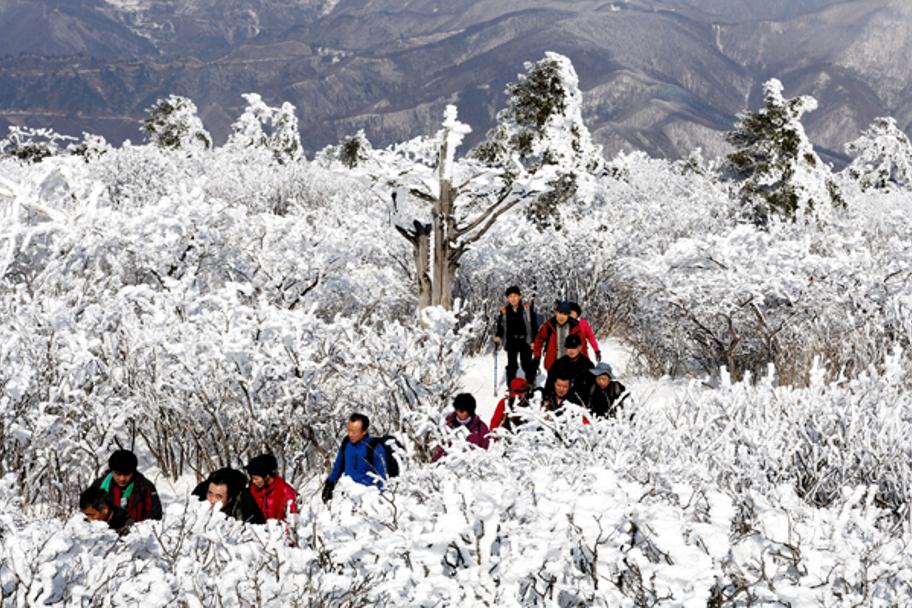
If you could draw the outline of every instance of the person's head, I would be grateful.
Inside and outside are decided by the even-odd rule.
[[[570,308],[567,302],[561,301],[556,304],[554,313],[558,325],[562,325],[566,324],[570,317]]]
[[[274,454],[268,453],[251,458],[245,468],[250,477],[251,484],[260,489],[270,485],[274,479],[278,472],[278,464]]]
[[[369,420],[366,415],[359,413],[353,413],[350,417],[347,426],[347,432],[349,440],[351,443],[355,444],[362,440],[369,433]]]
[[[453,405],[456,415],[459,420],[464,421],[475,415],[476,409],[476,400],[470,393],[462,393],[455,396]]]
[[[518,306],[521,300],[521,292],[519,287],[514,285],[509,287],[505,292],[505,296],[509,304],[513,307]]]
[[[241,486],[240,478],[243,474],[239,471],[233,471],[230,469],[220,469],[208,477],[207,500],[211,505],[220,502],[224,508],[230,502],[241,492]]]
[[[595,377],[596,384],[601,390],[605,390],[612,381],[613,373],[612,367],[606,362],[601,362],[590,371]]]
[[[572,334],[565,337],[564,345],[566,354],[572,359],[576,359],[581,353],[582,344],[578,335]]]
[[[120,449],[112,453],[109,459],[108,464],[111,471],[114,483],[121,488],[125,488],[133,479],[136,471],[138,462],[135,454],[129,450]]]
[[[79,508],[87,519],[91,521],[109,521],[113,513],[113,504],[108,494],[99,487],[90,487],[81,493],[79,500]]]
[[[575,302],[567,302],[570,310],[570,316],[574,319],[579,319],[581,316],[581,308],[579,304]]]
[[[566,397],[570,389],[571,379],[559,377],[555,379],[554,387],[554,391],[557,397],[561,398]]]

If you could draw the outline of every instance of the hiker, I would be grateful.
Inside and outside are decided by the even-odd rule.
[[[614,379],[615,374],[610,364],[606,362],[601,362],[589,371],[595,379],[588,391],[588,408],[596,417],[615,417],[618,409],[623,405],[629,395],[624,385]]]
[[[138,461],[136,455],[130,450],[119,449],[112,453],[108,461],[109,470],[101,477],[94,482],[91,487],[98,488],[108,495],[112,504],[125,510],[130,519],[136,523],[146,520],[160,520],[162,516],[162,506],[155,486],[137,470]]]
[[[217,504],[221,505],[221,512],[228,516],[243,522],[253,524],[264,524],[266,520],[262,512],[248,489],[247,478],[243,471],[226,467],[217,470],[195,488],[192,494],[201,500],[207,500],[213,509]]]
[[[91,521],[106,521],[109,528],[122,535],[128,532],[133,522],[125,510],[113,502],[109,494],[100,488],[93,485],[81,493],[79,500],[79,507],[86,518]]]
[[[322,496],[325,503],[331,500],[334,488],[341,476],[346,475],[357,483],[368,486],[375,485],[383,489],[383,482],[387,477],[387,457],[386,448],[382,443],[369,435],[369,419],[365,414],[352,413],[347,424],[347,436],[343,441],[338,451],[332,470],[323,487]]]
[[[581,339],[583,343],[592,347],[596,362],[601,362],[601,354],[597,340],[587,319],[582,317],[582,311],[580,305],[575,302],[569,302],[570,312],[571,317],[579,322],[581,334]]]
[[[582,405],[583,401],[577,393],[571,389],[572,379],[563,375],[558,375],[554,380],[553,387],[550,392],[545,392],[543,399],[543,406],[545,410],[552,412],[559,412],[566,404],[571,403],[578,405]]]
[[[553,317],[543,324],[540,328],[533,345],[534,364],[536,371],[544,350],[544,366],[546,371],[550,370],[551,365],[559,358],[565,355],[565,341],[568,335],[580,335],[579,323],[570,316],[571,309],[568,302],[561,301],[556,303]],[[588,353],[583,345],[583,354]]]
[[[476,413],[476,400],[471,394],[462,393],[455,396],[453,405],[454,411],[446,417],[446,425],[452,429],[465,428],[468,434],[466,440],[470,443],[484,449],[489,449],[489,430],[487,425]],[[438,460],[445,455],[445,450],[439,446],[435,451],[433,461]]]
[[[251,458],[245,468],[250,477],[250,493],[266,519],[275,519],[285,521],[287,513],[298,513],[296,503],[297,491],[278,474],[278,464],[274,455],[268,453]]]
[[[505,294],[507,304],[501,308],[497,321],[494,341],[496,346],[503,346],[507,356],[506,372],[508,385],[516,376],[519,367],[518,358],[521,363],[524,375],[527,380],[534,382],[538,367],[533,365],[532,344],[538,331],[538,320],[532,304],[523,302],[520,288],[514,285],[506,289]]]
[[[490,431],[502,426],[506,429],[512,430],[519,426],[523,422],[521,416],[516,415],[516,410],[522,407],[528,407],[528,402],[530,386],[527,380],[523,378],[514,378],[510,385],[508,396],[503,398],[498,402],[491,420],[490,427]]]
[[[549,371],[545,386],[545,394],[552,393],[554,386],[554,382],[557,377],[571,378],[571,391],[580,396],[587,395],[590,386],[593,381],[593,377],[589,372],[594,366],[592,362],[586,355],[582,354],[582,343],[579,335],[573,334],[567,336],[564,343],[566,354],[555,361]]]

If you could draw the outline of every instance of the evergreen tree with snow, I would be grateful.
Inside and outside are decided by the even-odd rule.
[[[486,139],[473,151],[472,156],[489,165],[502,168],[508,178],[524,173],[534,174],[546,166],[557,167],[557,176],[550,182],[547,194],[539,197],[527,207],[526,214],[542,228],[548,225],[559,225],[559,208],[577,195],[578,178],[581,174],[598,172],[604,163],[600,147],[593,144],[590,134],[582,118],[582,97],[576,72],[569,58],[549,51],[541,61],[525,64],[526,73],[519,75],[517,82],[507,85],[507,106],[498,113],[496,126],[488,132]]]
[[[737,150],[727,157],[727,173],[740,183],[739,194],[749,216],[757,225],[766,225],[773,215],[791,219],[802,217],[809,218],[822,213],[831,205],[841,206],[843,202],[830,170],[817,155],[804,130],[800,119],[805,113],[816,109],[818,103],[813,97],[804,96],[788,99],[783,96],[783,85],[778,79],[771,79],[764,84],[764,107],[755,112],[741,113],[733,131],[725,135],[727,139]]]
[[[247,103],[244,111],[232,127],[232,131],[228,141],[228,147],[240,149],[262,147],[269,149],[280,164],[299,160],[303,155],[295,108],[293,104],[286,102],[279,107],[268,106],[259,94],[246,92],[243,96]]]
[[[885,190],[912,190],[912,144],[906,134],[898,127],[895,119],[891,117],[878,117],[860,137],[845,146],[846,153],[853,157],[853,161],[846,169],[846,174],[858,183],[863,192],[870,189]]]
[[[350,170],[355,168],[369,159],[373,148],[363,129],[359,129],[355,134],[340,141],[338,145],[329,146],[318,152],[316,160],[326,166],[331,166],[333,162],[338,162]]]
[[[143,121],[142,128],[146,133],[148,141],[161,148],[176,150],[191,150],[208,149],[212,147],[212,139],[197,114],[197,108],[191,100],[185,97],[171,95],[167,98],[157,100],[155,104],[147,110],[148,118]]]

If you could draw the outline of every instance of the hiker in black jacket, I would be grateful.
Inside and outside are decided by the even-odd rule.
[[[502,345],[507,353],[507,363],[506,372],[508,385],[516,377],[519,366],[516,359],[520,359],[525,378],[531,383],[534,383],[537,370],[533,361],[532,350],[532,344],[538,332],[538,324],[537,317],[532,304],[523,302],[519,286],[510,286],[505,293],[507,304],[502,307],[498,316],[494,340],[496,345]]]
[[[625,386],[614,379],[614,372],[610,364],[601,361],[597,366],[590,370],[590,374],[594,377],[594,381],[586,393],[588,397],[587,404],[589,410],[597,417],[616,417],[617,410],[623,405],[629,395]]]
[[[202,500],[207,500],[213,506],[217,503],[221,503],[221,511],[227,515],[245,523],[263,524],[267,521],[250,492],[246,475],[241,471],[225,467],[214,472],[193,490],[192,494]]]
[[[556,360],[549,370],[545,386],[545,394],[553,392],[555,378],[561,377],[569,378],[571,382],[571,390],[582,398],[587,395],[594,378],[589,372],[593,367],[593,363],[582,351],[582,343],[580,337],[574,333],[566,337],[564,343],[566,354]]]

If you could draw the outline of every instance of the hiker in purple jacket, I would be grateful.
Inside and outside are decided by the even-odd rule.
[[[489,429],[487,425],[476,413],[476,402],[473,396],[467,393],[461,393],[454,398],[454,411],[447,417],[446,422],[450,428],[455,429],[462,427],[468,431],[467,441],[483,449],[488,449],[489,443]],[[434,455],[435,462],[446,453],[442,448],[438,448]]]

